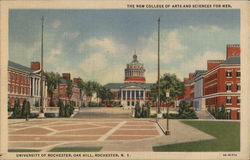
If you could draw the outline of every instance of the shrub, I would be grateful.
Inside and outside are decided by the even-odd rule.
[[[65,108],[63,103],[60,99],[58,102],[59,112],[59,117],[65,117]]]
[[[16,100],[14,104],[13,112],[12,117],[15,118],[21,118],[21,110],[20,101],[18,100]]]
[[[211,110],[210,106],[207,110],[209,112],[217,119],[227,119],[227,113],[225,108],[223,104],[221,107],[216,106],[213,108]]]
[[[9,101],[8,104],[8,112],[12,112],[13,111],[13,107],[12,109]]]
[[[21,116],[23,117],[21,118],[26,118],[27,121],[30,115],[30,102],[26,100],[24,100],[23,103]]]
[[[135,108],[135,116],[136,118],[140,118],[141,116],[141,108],[139,103],[136,103]]]
[[[88,106],[89,107],[99,107],[99,104],[95,102],[90,102]]]
[[[164,119],[165,118],[174,119],[196,119],[198,118],[194,110],[191,105],[185,102],[181,102],[179,105],[179,107],[178,114],[174,114],[170,113],[169,115],[165,114],[163,114]]]

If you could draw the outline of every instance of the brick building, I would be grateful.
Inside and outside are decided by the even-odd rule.
[[[25,98],[27,100],[30,102],[32,108],[36,105],[40,106],[41,95],[40,88],[40,82],[41,78],[40,73],[40,63],[38,62],[31,62],[31,67],[24,66],[20,64],[16,63],[12,61],[8,61],[8,101],[13,108],[14,104],[14,101],[19,100],[21,104]],[[45,91],[44,92],[45,100],[47,95]],[[44,87],[46,91],[46,87],[44,82]]]
[[[59,99],[63,101],[64,105],[65,104],[70,101],[74,101],[73,102],[75,105],[75,107],[79,107],[83,105],[83,91],[78,87],[77,82],[81,79],[75,78],[72,81],[70,73],[62,73],[62,76],[60,80],[59,84],[53,92],[53,102],[55,106],[58,104]],[[67,95],[68,80],[72,82],[72,86],[73,94],[70,96]],[[48,92],[48,98],[47,102],[48,106],[50,103],[50,99],[51,97]]]
[[[226,60],[207,60],[207,71],[197,72],[193,77],[189,75],[189,78],[184,79],[185,85],[185,98],[189,98],[193,103],[194,107],[199,110],[200,109],[205,109],[209,107],[219,107],[224,106],[229,114],[228,119],[234,119],[232,120],[240,119],[240,92],[241,88],[240,81],[240,45],[227,45],[226,54]],[[192,83],[194,84],[195,92],[193,97]]]

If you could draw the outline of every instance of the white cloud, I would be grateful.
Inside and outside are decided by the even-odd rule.
[[[49,56],[46,60],[47,63],[53,63],[51,64],[55,63],[55,61],[59,55],[61,55],[63,51],[61,50],[63,50],[62,45],[63,44],[58,44],[56,48],[52,48],[49,52]]]
[[[55,20],[54,22],[53,20],[52,26],[53,28],[57,28],[61,25],[61,21],[57,20]]]
[[[89,73],[101,71],[106,68],[108,63],[107,60],[106,56],[100,53],[93,53],[95,54],[91,54],[88,58],[84,59],[82,63],[81,62],[80,67],[84,72]]]
[[[180,64],[179,72],[183,72],[181,73],[186,74],[182,76],[184,77],[188,76],[188,73],[195,72],[195,70],[206,70],[207,68],[207,60],[224,60],[225,58],[225,57],[224,53],[219,52],[215,51],[205,51],[203,54],[195,56],[194,58],[186,59],[186,61]]]
[[[64,32],[63,34],[63,38],[70,39],[70,40],[73,39],[77,38],[80,34],[79,32]]]
[[[175,59],[179,59],[183,58],[184,51],[185,51],[189,48],[181,42],[181,36],[178,31],[179,30],[173,30],[169,32],[165,30],[164,29],[161,33],[160,53],[161,61],[164,63],[168,63],[174,60]],[[145,38],[140,38],[146,47],[142,50],[142,55],[143,59],[147,62],[155,62],[157,58],[157,38],[157,33],[153,33],[146,42]]]
[[[100,52],[100,51],[104,53],[111,54],[118,54],[125,49],[124,45],[116,43],[116,42],[109,38],[104,38],[100,39],[96,38],[90,38],[92,39],[85,40],[79,44],[79,52],[90,49],[93,50]]]
[[[213,32],[218,32],[222,30],[222,28],[216,25],[213,25],[209,26],[210,31]]]
[[[195,26],[192,25],[188,26],[188,30],[189,29],[192,31],[196,31],[200,29],[200,27],[199,26]]]
[[[33,54],[39,54],[40,56],[41,43],[37,41],[36,42],[35,41],[31,47],[27,49],[27,58],[31,58],[35,55]]]

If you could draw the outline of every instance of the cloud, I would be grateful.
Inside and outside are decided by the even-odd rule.
[[[125,49],[124,45],[116,43],[116,42],[109,38],[93,38],[86,40],[82,41],[79,45],[79,52],[80,52],[88,50],[96,51],[100,52],[100,51],[104,53],[104,52],[110,54],[118,54],[123,50]]]
[[[61,24],[61,21],[57,20],[55,20],[54,22],[53,20],[52,27],[56,29],[57,27],[58,29]]]
[[[78,32],[64,32],[63,34],[63,38],[70,39],[71,40],[76,38],[81,34]]]
[[[106,56],[100,53],[93,53],[95,54],[91,54],[88,58],[84,59],[82,63],[80,64],[80,68],[85,72],[90,74],[94,72],[98,72],[104,70],[107,66],[108,62]]]
[[[161,61],[164,63],[168,63],[175,60],[175,59],[179,59],[183,58],[184,50],[185,52],[188,48],[188,46],[184,45],[181,41],[181,36],[178,30],[166,31],[168,30],[163,30],[161,33],[160,53]],[[146,62],[155,62],[157,59],[157,44],[158,40],[157,33],[153,33],[148,39],[146,42],[145,38],[140,38],[141,42],[145,44],[142,45],[147,46],[140,52],[142,52],[142,56]]]
[[[55,63],[56,60],[58,56],[62,55],[63,49],[62,44],[58,44],[56,48],[52,48],[49,52],[49,56],[46,60],[47,63],[51,63],[51,64]]]
[[[212,32],[218,32],[222,30],[222,28],[216,25],[211,25],[210,27],[209,25],[209,30]]]
[[[190,29],[192,31],[196,31],[200,29],[200,27],[198,26],[194,26],[190,25],[189,27],[188,25],[188,29]]]
[[[194,56],[196,57],[191,57],[184,62],[180,64],[179,72],[182,72],[183,75],[181,76],[185,77],[189,74],[187,73],[195,72],[195,70],[206,70],[207,68],[207,60],[224,60],[225,58],[225,54],[220,52],[207,50],[202,54]]]

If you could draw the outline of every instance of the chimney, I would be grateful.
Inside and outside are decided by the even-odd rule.
[[[237,56],[240,56],[240,45],[238,44],[231,44],[227,45],[226,51],[227,53],[227,57],[226,58]]]
[[[73,82],[80,82],[81,80],[81,78],[73,78]]]
[[[40,70],[40,62],[31,62],[31,69],[34,70]]]
[[[193,78],[194,77],[194,73],[189,73],[189,80]]]
[[[70,73],[62,73],[62,77],[65,79],[71,80],[70,77]]]

